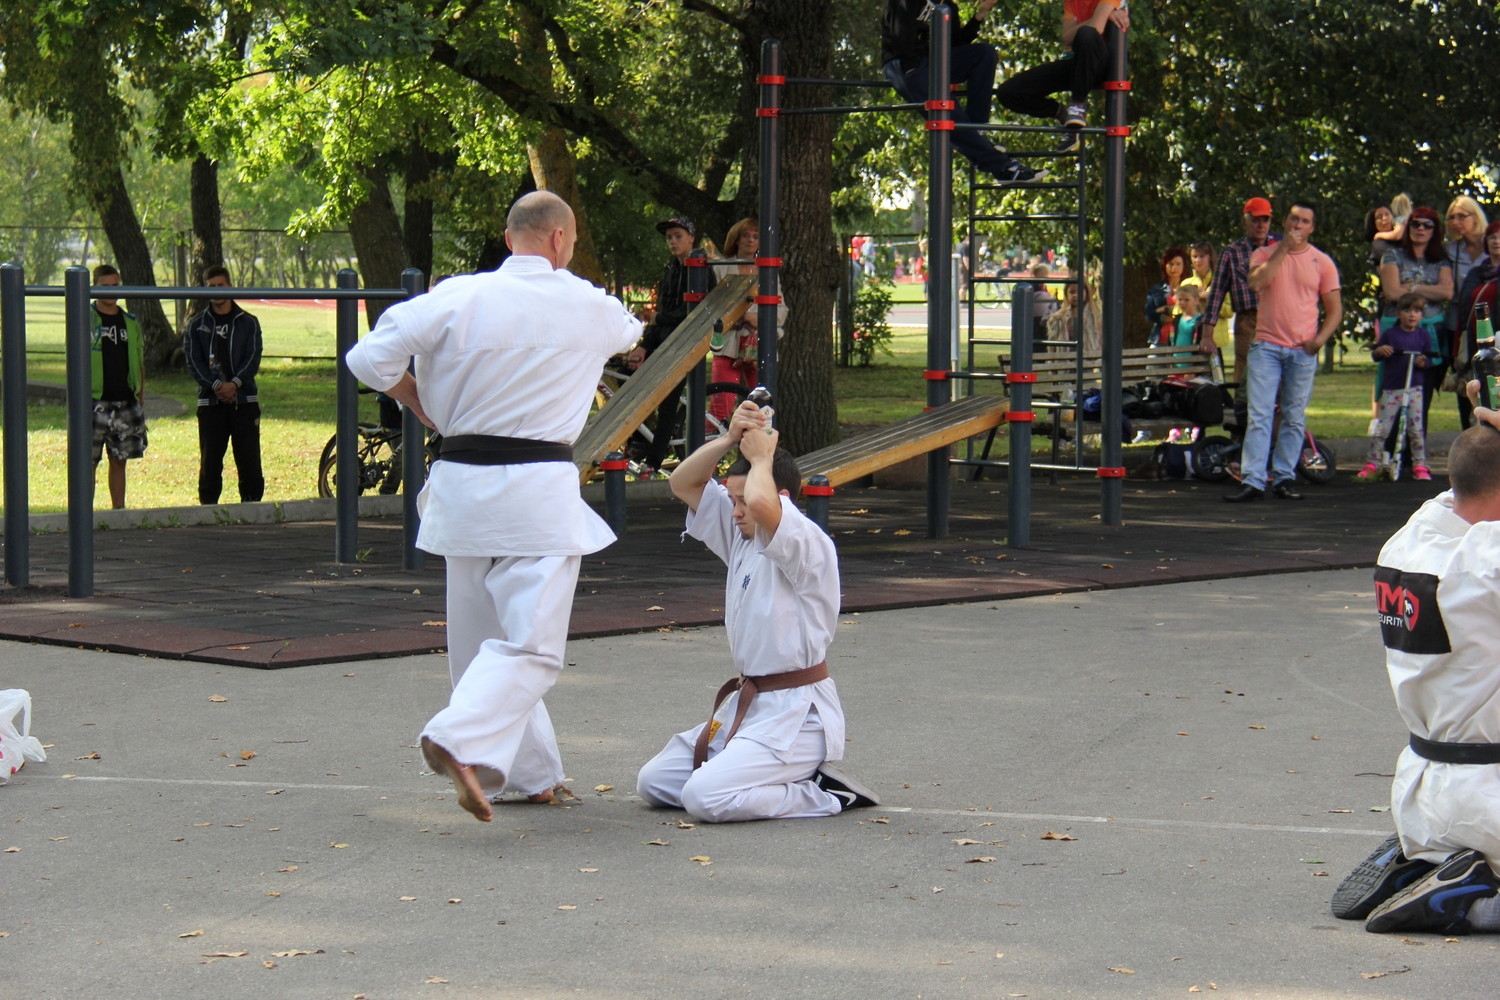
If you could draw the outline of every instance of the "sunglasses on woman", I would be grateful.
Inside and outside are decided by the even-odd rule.
[[[1433,221],[1424,219],[1418,219],[1409,221],[1409,225],[1414,228],[1427,229],[1435,229],[1435,224]]]

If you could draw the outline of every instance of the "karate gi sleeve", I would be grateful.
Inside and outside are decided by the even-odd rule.
[[[803,593],[827,580],[830,575],[837,581],[838,573],[836,549],[827,534],[803,514],[789,498],[782,497],[782,520],[772,540],[763,550],[763,554],[775,564],[799,592]]]
[[[418,303],[398,303],[383,312],[375,328],[345,354],[345,362],[351,373],[361,382],[379,391],[390,389],[401,379],[413,357],[421,352],[406,332],[402,321],[408,308]]]

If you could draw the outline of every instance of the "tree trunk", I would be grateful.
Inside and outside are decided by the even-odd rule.
[[[569,271],[602,287],[606,287],[606,278],[595,248],[588,216],[578,189],[575,159],[563,129],[554,126],[545,129],[536,143],[528,144],[528,152],[532,173],[538,188],[555,193],[574,208],[577,225],[577,240]]]
[[[113,263],[120,270],[122,284],[155,287],[154,269],[150,250],[129,194],[121,168],[117,165],[107,169],[89,185],[88,195],[98,215],[116,259]],[[150,371],[161,371],[169,366],[172,354],[179,347],[178,338],[162,307],[160,299],[129,300],[128,306],[142,324],[146,365]]]
[[[192,163],[190,175],[190,197],[192,228],[188,284],[201,287],[205,282],[204,273],[209,266],[224,265],[222,233],[222,218],[217,176],[218,162],[200,152]],[[189,315],[195,315],[208,307],[207,299],[197,299],[190,304]]]
[[[421,271],[429,288],[435,278],[432,273],[434,253],[433,238],[434,207],[430,187],[440,162],[440,155],[429,150],[421,144],[421,130],[419,130],[408,151],[405,174],[405,196],[402,223],[404,244],[408,266]]]
[[[1123,268],[1123,279],[1122,334],[1124,347],[1144,347],[1150,344],[1153,331],[1144,314],[1146,295],[1152,284],[1159,283],[1160,279],[1153,280],[1153,268],[1148,265],[1126,264]],[[1224,326],[1220,323],[1220,328],[1216,333],[1222,341]]]
[[[364,173],[369,186],[364,197],[351,212],[349,224],[351,240],[357,257],[362,288],[400,288],[401,272],[407,267],[402,226],[391,197],[386,173],[378,167],[368,167]],[[368,325],[373,328],[390,301],[366,299],[366,314]]]
[[[834,371],[832,317],[841,263],[831,224],[832,142],[838,119],[828,115],[800,115],[781,119],[783,132],[781,220],[782,253],[781,286],[788,308],[787,328],[778,348],[778,389],[776,405],[783,444],[795,454],[804,454],[837,442],[839,434],[833,375]],[[833,5],[795,0],[762,0],[754,6],[761,36],[782,39],[785,73],[789,76],[827,78],[832,75]],[[787,107],[831,104],[829,88],[797,86],[785,90]],[[746,67],[750,81],[759,71],[757,50],[755,67]]]

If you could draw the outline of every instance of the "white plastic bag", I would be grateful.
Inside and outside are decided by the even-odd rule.
[[[27,760],[42,762],[47,758],[39,740],[29,735],[31,704],[30,693],[22,689],[0,690],[0,785],[6,784],[12,775],[18,771]],[[18,731],[15,721],[18,716],[21,721]]]

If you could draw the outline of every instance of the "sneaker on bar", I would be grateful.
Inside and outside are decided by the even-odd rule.
[[[1047,175],[1046,170],[1036,170],[1026,166],[1018,161],[1012,159],[1007,166],[995,172],[993,176],[997,184],[1003,186],[1044,180]]]
[[[1408,859],[1403,854],[1397,833],[1387,838],[1343,880],[1333,895],[1331,905],[1333,916],[1342,919],[1364,919],[1379,905],[1389,898],[1427,875],[1435,866],[1430,862]]]
[[[879,806],[880,800],[874,791],[865,786],[837,767],[825,762],[815,773],[813,780],[818,787],[839,799],[843,811],[864,807]]]
[[[1053,153],[1058,155],[1072,153],[1078,150],[1081,144],[1081,135],[1076,129],[1064,129],[1052,151]]]
[[[1470,908],[1479,900],[1493,896],[1500,891],[1500,883],[1484,856],[1474,849],[1454,854],[1425,877],[1392,896],[1372,912],[1365,928],[1372,932],[1429,932],[1455,935],[1470,934],[1474,929],[1467,918]]]
[[[1087,105],[1083,103],[1072,103],[1065,107],[1060,117],[1065,127],[1071,129],[1083,128],[1086,124]]]

